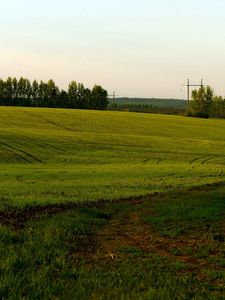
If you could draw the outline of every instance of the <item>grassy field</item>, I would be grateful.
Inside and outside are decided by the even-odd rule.
[[[50,109],[0,107],[0,290],[0,299],[225,299],[225,236],[224,232],[225,198],[225,120],[205,120],[174,116],[117,112],[108,112]]]
[[[135,114],[135,113],[100,112],[47,109],[15,108],[2,108],[0,110],[0,180],[1,184],[0,195],[0,209],[3,210],[9,206],[24,206],[36,203],[40,204],[76,201],[109,200],[149,194],[156,191],[164,191],[176,189],[184,189],[191,186],[223,181],[225,176],[225,142],[224,138],[225,126],[225,121],[217,120],[204,120],[173,116]]]

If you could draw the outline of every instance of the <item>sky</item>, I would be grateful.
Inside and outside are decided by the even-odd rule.
[[[219,0],[103,0],[40,0],[36,1],[28,0],[16,0],[6,1],[0,0],[0,78],[6,78],[12,76],[18,77],[23,76],[30,79],[45,80],[52,78],[62,88],[67,88],[69,82],[73,80],[84,83],[89,89],[95,84],[100,84],[111,93],[115,90],[118,96],[141,97],[186,98],[185,88],[180,85],[185,84],[188,77],[192,83],[199,83],[202,77],[205,83],[211,85],[217,94],[225,95],[225,0]]]

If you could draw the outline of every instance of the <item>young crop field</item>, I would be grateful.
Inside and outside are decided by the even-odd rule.
[[[225,121],[219,120],[203,120],[172,116],[135,114],[135,113],[99,112],[73,110],[18,108],[2,108],[0,110],[0,175],[1,185],[0,196],[2,200],[0,206],[1,210],[13,206],[23,206],[35,204],[43,205],[53,203],[85,201],[108,200],[144,195],[154,192],[185,188],[224,180],[225,176]]]
[[[225,120],[199,119],[176,116],[117,112],[53,109],[0,107],[0,299],[225,299],[225,236],[224,232],[225,200]]]

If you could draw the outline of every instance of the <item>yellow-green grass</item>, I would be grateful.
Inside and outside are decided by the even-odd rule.
[[[225,181],[225,120],[206,120],[175,116],[118,112],[53,109],[0,107],[0,210],[13,206],[82,201],[110,200],[143,195],[158,191],[177,190],[210,183]]]

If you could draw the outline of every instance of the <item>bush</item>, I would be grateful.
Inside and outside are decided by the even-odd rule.
[[[199,111],[195,112],[192,112],[191,115],[193,117],[199,118],[203,118],[208,119],[209,118],[209,114],[203,111]]]

